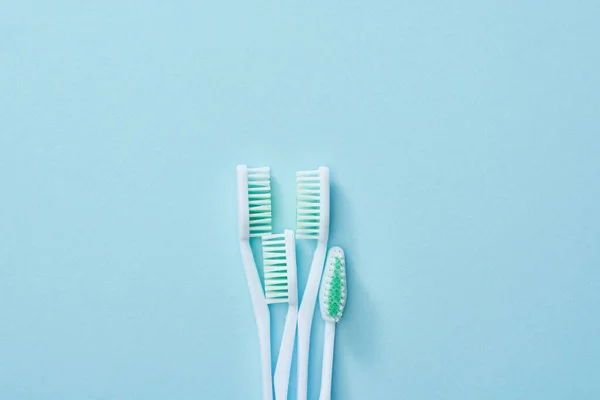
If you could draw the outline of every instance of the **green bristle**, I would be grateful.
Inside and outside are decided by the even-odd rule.
[[[327,307],[328,305],[328,313],[330,317],[337,319],[341,317],[340,305],[343,287],[343,281],[341,275],[341,258],[335,258],[333,274],[331,280],[330,286]]]
[[[346,284],[345,261],[343,250],[337,246],[330,249],[321,286],[320,300],[321,312],[323,319],[327,321],[338,322],[342,316],[346,301]]]

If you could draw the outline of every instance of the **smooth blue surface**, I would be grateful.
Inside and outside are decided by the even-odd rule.
[[[334,400],[385,399],[600,399],[600,116],[600,1],[331,2],[319,3],[277,2],[94,2],[2,2],[0,10],[0,399],[145,399],[260,399],[258,341],[236,238],[235,164],[273,167],[277,231],[294,225],[294,171],[325,165],[332,167],[332,243],[347,249],[350,300],[337,334],[334,382]],[[322,321],[315,319],[310,374],[312,400],[319,391]],[[312,244],[299,243],[300,278],[306,279]],[[278,346],[286,307],[273,310],[274,349]]]

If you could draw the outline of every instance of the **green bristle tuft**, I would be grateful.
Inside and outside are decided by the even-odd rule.
[[[320,226],[321,214],[321,176],[318,169],[313,171],[301,171],[297,172],[296,197],[297,201],[296,214],[297,233],[296,237],[299,239],[318,239]]]
[[[262,167],[260,168],[248,168],[248,195],[249,217],[249,225],[250,237],[260,237],[271,233],[272,229],[271,191],[270,178],[270,167]]]
[[[346,283],[345,260],[344,253],[342,249],[338,247],[334,247],[330,249],[321,286],[320,300],[321,312],[323,319],[327,321],[338,322],[342,316],[346,301]]]

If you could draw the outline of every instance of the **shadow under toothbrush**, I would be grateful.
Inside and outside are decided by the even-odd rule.
[[[364,284],[364,277],[377,272],[372,265],[368,265],[368,251],[360,248],[361,236],[353,223],[353,218],[355,209],[341,185],[331,182],[331,228],[329,246],[340,246],[345,251],[346,263],[348,303],[345,308],[343,316],[337,327],[334,364],[332,395],[336,393],[336,386],[346,388],[353,378],[345,374],[344,359],[354,358],[366,369],[378,361],[380,348],[379,337],[379,318],[377,310]]]
[[[347,282],[348,302],[345,308],[343,316],[339,324],[339,345],[346,347],[363,363],[371,361],[377,358],[379,347],[378,335],[379,325],[377,309],[364,285],[362,277],[376,272],[372,266],[368,265],[368,257],[359,246],[360,242],[358,231],[353,224],[353,207],[348,197],[340,185],[332,182],[331,189],[331,223],[332,229],[330,239],[330,246],[341,246],[344,250],[346,255],[347,271]]]

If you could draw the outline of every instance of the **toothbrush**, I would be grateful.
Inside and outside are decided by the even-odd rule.
[[[272,227],[270,172],[269,167],[257,168],[250,168],[241,164],[237,169],[238,201],[238,223],[240,246],[245,274],[247,279],[259,337],[263,396],[263,400],[272,400],[273,394],[271,371],[270,328],[270,314],[262,288],[256,265],[250,245],[250,237],[261,237],[271,233]]]
[[[320,394],[319,400],[331,400],[331,389],[335,335],[336,325],[341,318],[346,302],[347,297],[345,259],[344,251],[339,247],[332,247],[329,251],[321,285],[319,302],[322,317],[325,322],[325,330],[323,356],[322,376]]]
[[[280,400],[287,400],[289,379],[295,339],[298,309],[298,300],[295,243],[293,230],[284,230],[283,234],[266,235],[262,237],[264,268],[265,295],[267,304],[288,303],[288,308],[283,335],[274,375],[275,399]]]
[[[329,169],[321,166],[318,170],[297,172],[297,239],[310,239],[317,240],[317,246],[313,256],[308,279],[300,306],[298,317],[298,381],[297,400],[307,400],[308,365],[311,326],[315,310],[315,306],[326,252],[329,230],[330,194]]]

